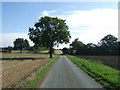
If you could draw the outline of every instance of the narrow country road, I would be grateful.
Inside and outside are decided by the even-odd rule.
[[[66,56],[60,56],[59,60],[54,64],[48,73],[46,77],[42,83],[40,87],[41,88],[101,88],[103,87],[94,80],[94,79],[89,76],[83,71],[69,60]]]

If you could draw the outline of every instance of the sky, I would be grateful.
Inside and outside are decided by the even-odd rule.
[[[86,44],[88,43],[92,43],[96,44],[105,36],[109,34],[111,34],[115,36],[116,37],[118,37],[118,3],[116,2],[2,2],[2,33],[0,33],[0,36],[2,36],[2,41],[1,40],[0,43],[2,42],[2,46],[2,47],[9,46],[13,46],[13,41],[17,38],[24,38],[28,40],[31,46],[33,45],[32,41],[30,41],[28,34],[29,27],[34,27],[35,22],[37,22],[40,18],[45,16],[58,17],[58,18],[66,20],[66,24],[68,25],[71,36],[70,43],[68,44],[60,44],[59,47],[54,47],[56,48],[61,49],[65,47],[69,47],[69,45],[75,38],[79,38],[79,40]]]

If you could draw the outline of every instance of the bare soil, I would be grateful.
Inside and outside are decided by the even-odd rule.
[[[116,69],[120,70],[119,63],[120,63],[118,59],[120,58],[120,56],[87,56],[81,55],[77,55],[77,57],[82,58],[89,60],[94,60],[99,61],[106,65]]]

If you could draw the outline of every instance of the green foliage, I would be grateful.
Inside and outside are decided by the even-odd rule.
[[[19,50],[22,52],[23,48],[26,49],[30,47],[28,46],[30,46],[28,41],[27,40],[26,38],[25,40],[22,38],[18,38],[13,42],[14,44],[14,49]]]
[[[36,46],[40,46],[45,47],[50,49],[50,57],[52,57],[52,50],[53,52],[52,48],[56,45],[58,45],[64,43],[68,43],[71,36],[70,37],[70,32],[68,31],[68,27],[65,22],[65,20],[59,19],[56,17],[52,17],[44,16],[46,17],[41,17],[38,22],[36,22],[34,26],[36,27],[34,28],[29,28],[29,34],[28,34],[30,39],[34,42],[32,43],[35,43]]]
[[[92,48],[96,47],[98,46],[92,43],[88,43],[87,46],[87,48],[91,49]]]
[[[117,38],[114,36],[110,34],[106,36],[102,39],[100,41],[98,44],[100,45],[98,46],[104,46],[109,48],[110,46],[110,48],[116,45],[117,43]]]
[[[120,88],[120,84],[118,80],[119,78],[118,79],[120,71],[117,70],[110,67],[104,65],[100,62],[97,62],[92,60],[90,61],[83,59],[78,58],[74,56],[67,55],[70,60],[86,72],[91,76],[97,81],[103,85],[103,87],[108,88]]]
[[[29,43],[27,39],[25,39],[23,43],[24,49],[27,49],[25,50],[29,49],[30,46]]]
[[[109,54],[113,54],[117,52],[118,46],[117,38],[114,36],[110,34],[108,35],[107,35],[102,39],[100,41],[98,44],[98,45],[100,48],[101,49],[105,51],[107,51],[102,53]]]
[[[71,44],[70,43],[71,49],[76,50],[76,53],[74,54],[83,55],[116,55],[120,54],[118,53],[120,50],[118,50],[120,46],[120,43],[118,42],[116,37],[110,34],[106,35],[102,40],[101,38],[100,43],[99,41],[97,45],[96,45],[92,43],[89,43],[86,45],[80,41],[77,39],[79,38],[75,39]]]
[[[57,59],[58,61],[58,57],[56,56],[50,60],[49,63],[48,63],[42,67],[40,69],[37,73],[37,74],[34,79],[27,84],[24,88],[37,88],[37,87],[39,84],[43,79],[52,65],[54,64]]]
[[[14,42],[14,49],[19,50],[20,50],[21,53],[24,46],[23,44],[24,40],[23,38],[17,38]]]
[[[9,46],[7,47],[3,47],[0,49],[5,50],[13,50],[13,47]]]
[[[80,40],[79,42],[77,37],[72,43],[71,45],[70,43],[71,48],[75,50],[76,50],[80,49],[84,47],[84,45]]]

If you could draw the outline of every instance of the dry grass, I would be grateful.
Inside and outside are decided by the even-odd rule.
[[[15,53],[3,53],[2,55],[2,59],[4,60],[0,61],[1,63],[2,61],[2,70],[3,68],[2,75],[2,87],[4,88],[15,87],[17,88],[22,86],[26,83],[28,82],[25,80],[24,79],[30,75],[32,73],[43,65],[49,62],[49,55],[39,54],[27,54],[23,53],[25,54]],[[31,79],[30,77],[29,80]]]
[[[12,50],[12,53],[20,53],[20,50]],[[30,52],[27,50],[22,50],[23,54],[24,53]]]
[[[55,54],[62,54],[62,51],[60,50],[55,50]]]

